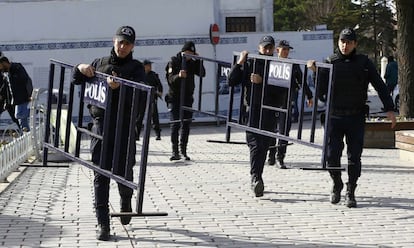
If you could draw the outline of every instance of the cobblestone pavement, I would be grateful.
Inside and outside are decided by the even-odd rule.
[[[93,208],[93,171],[74,163],[49,163],[50,167],[28,166],[0,195],[0,247],[7,247],[311,247],[414,247],[414,195],[413,191],[414,165],[399,159],[398,149],[365,149],[362,160],[363,170],[356,193],[359,208],[349,209],[342,202],[336,205],[329,204],[330,179],[326,171],[296,169],[300,167],[320,167],[321,150],[300,145],[288,146],[287,165],[295,168],[284,170],[266,165],[264,173],[265,193],[261,198],[255,198],[250,188],[248,147],[244,144],[226,144],[206,141],[211,140],[224,140],[225,126],[196,126],[191,130],[189,151],[192,161],[169,162],[171,148],[168,128],[164,128],[162,140],[158,142],[151,136],[143,212],[167,212],[169,216],[134,217],[129,225],[123,226],[118,218],[111,218],[111,241],[102,242],[96,240],[96,221]],[[113,212],[119,212],[119,197],[116,184],[111,183],[111,207]],[[244,142],[246,134],[239,130],[232,130],[231,140]],[[86,142],[81,156],[88,158]]]

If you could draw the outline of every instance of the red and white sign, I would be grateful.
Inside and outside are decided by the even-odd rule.
[[[219,34],[219,26],[216,24],[211,24],[210,27],[210,40],[213,45],[214,45],[218,44],[220,39]]]

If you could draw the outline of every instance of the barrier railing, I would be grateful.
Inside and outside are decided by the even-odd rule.
[[[252,62],[254,68],[258,60],[264,63],[263,85],[261,97],[260,116],[258,127],[251,126],[250,121],[250,116],[247,116],[247,123],[240,118],[246,114],[245,109],[240,106],[239,120],[232,117],[232,111],[228,111],[229,114],[227,123],[228,127],[236,127],[240,129],[291,142],[320,149],[322,151],[321,168],[307,167],[301,169],[327,169],[325,153],[327,146],[327,131],[325,131],[319,141],[315,139],[318,110],[318,105],[316,100],[311,110],[311,117],[310,134],[308,138],[303,137],[304,106],[306,101],[304,94],[298,99],[301,111],[299,112],[298,126],[295,136],[292,131],[288,136],[285,132],[286,130],[280,130],[268,131],[262,129],[263,114],[263,110],[267,110],[271,111],[275,114],[285,114],[285,126],[286,128],[291,119],[292,90],[292,74],[294,65],[298,65],[303,72],[302,79],[300,83],[303,90],[308,74],[307,61],[292,59],[286,59],[268,56],[249,54],[249,58]],[[266,99],[266,90],[270,87],[278,87],[287,91],[287,96],[286,101],[280,106],[274,106],[272,99]],[[333,68],[332,64],[320,63],[315,63],[319,69],[323,68],[329,71],[328,96],[331,96],[332,76]],[[330,97],[327,98],[325,113],[326,119],[330,118]],[[314,98],[318,99],[319,91],[318,82],[318,75],[316,75]],[[233,55],[233,63],[236,63],[237,57],[241,53],[235,52]],[[250,100],[255,95],[253,89],[250,93]],[[325,130],[329,129],[326,121],[323,125]],[[238,105],[243,106],[243,97]],[[231,99],[234,97],[231,94]],[[344,168],[337,168],[342,170]]]
[[[0,182],[7,182],[7,177],[30,157],[32,161],[40,158],[41,143],[43,139],[44,129],[43,107],[39,102],[39,93],[43,91],[40,89],[34,89],[32,95],[32,100],[30,103],[30,116],[29,120],[30,128],[30,132],[23,132],[21,135],[19,130],[16,130],[7,128],[3,132],[2,142],[5,143],[0,145]],[[9,139],[4,139],[6,134]],[[11,130],[12,132],[7,134]]]
[[[292,131],[288,136],[285,130],[281,130],[267,131],[262,128],[263,110],[268,110],[278,115],[285,114],[285,128],[290,123],[292,108],[292,90],[291,76],[293,65],[298,65],[302,70],[301,89],[307,83],[308,69],[306,65],[307,61],[292,59],[286,59],[268,56],[249,54],[249,60],[253,61],[253,67],[258,60],[264,61],[265,66],[264,70],[262,100],[261,98],[259,129],[250,125],[250,117],[245,115],[247,113],[243,95],[245,94],[245,90],[243,86],[240,91],[241,96],[238,102],[235,101],[235,87],[230,87],[229,93],[230,95],[228,105],[227,114],[226,135],[224,143],[236,143],[230,141],[231,128],[233,127],[275,138],[319,149],[322,151],[322,168],[305,167],[301,169],[327,169],[325,154],[327,141],[326,130],[320,140],[315,139],[316,132],[317,117],[319,113],[317,100],[311,109],[311,121],[309,138],[303,137],[304,108],[306,101],[304,92],[298,101],[300,111],[298,121],[298,126],[295,136]],[[264,90],[269,87],[278,87],[283,88],[287,93],[286,102],[280,106],[274,106],[264,103],[273,101],[265,98]],[[330,100],[331,93],[333,68],[331,64],[321,63],[317,62],[316,65],[319,69],[325,69],[329,71],[328,96],[326,103],[325,113],[326,119],[330,118]],[[182,104],[181,110],[186,111],[199,112],[219,118],[224,118],[216,111],[213,113],[200,110],[202,82],[201,77],[198,98],[199,105],[197,109],[187,107]],[[224,65],[231,69],[228,63],[194,55],[183,54],[183,62],[185,57],[203,61],[208,61],[220,65]],[[319,92],[318,81],[318,76],[316,74],[314,98],[318,99]],[[235,64],[240,53],[234,51],[233,58],[233,64]],[[235,112],[234,105],[236,105],[238,118],[236,120],[233,116]],[[216,79],[216,88],[217,90],[219,82],[219,75]],[[324,130],[328,129],[327,122],[324,122]],[[251,95],[246,97],[253,98],[253,91],[251,91]],[[185,63],[183,63],[181,68],[185,69]],[[288,71],[280,72],[284,69],[289,68]],[[218,92],[216,91],[216,99],[218,99]],[[244,122],[244,118],[247,118],[247,122]],[[183,93],[185,88],[181,88]],[[215,105],[217,110],[217,100]]]
[[[49,149],[100,174],[108,177],[132,189],[137,191],[136,213],[112,213],[111,216],[151,216],[168,215],[164,213],[142,213],[143,203],[150,130],[151,125],[152,103],[155,96],[155,89],[147,85],[112,76],[116,81],[120,83],[116,124],[119,127],[123,126],[123,117],[127,109],[130,116],[127,131],[120,127],[115,130],[110,129],[111,101],[115,101],[112,97],[112,91],[107,90],[106,79],[109,75],[95,71],[95,77],[84,84],[74,86],[65,75],[73,69],[73,65],[51,59],[50,66],[48,97],[46,119],[50,121],[52,114],[52,103],[53,97],[52,92],[54,88],[55,80],[59,82],[56,99],[56,110],[54,122],[54,139],[50,141],[51,122],[46,122],[43,158],[43,165],[47,166]],[[140,153],[138,183],[127,178],[132,178],[132,167],[135,160],[135,135],[136,117],[143,96],[145,100],[144,131]],[[83,125],[85,103],[91,103],[105,109],[102,135],[95,134]],[[100,163],[96,165],[91,161],[80,158],[81,134],[102,140]],[[125,149],[127,156],[125,174],[121,175],[119,171],[120,149]],[[65,88],[69,88],[68,104],[63,109],[63,93]],[[107,137],[111,132],[115,132],[114,144],[110,144]],[[128,141],[124,145],[121,138],[122,132],[128,132]],[[113,152],[113,161],[108,161],[107,157],[110,152]],[[126,105],[127,94],[132,98],[130,104]],[[69,148],[71,143],[75,143],[75,148],[72,153]],[[75,126],[75,135],[71,134],[71,125]],[[55,71],[60,68],[60,72],[55,78]],[[75,99],[75,92],[78,92],[79,99]],[[77,122],[74,118],[74,113],[77,113]],[[78,100],[78,105],[73,104]]]
[[[229,94],[226,89],[222,90],[220,89],[227,86],[227,79],[228,73],[231,68],[231,63],[227,62],[200,56],[182,53],[183,60],[182,61],[182,69],[186,70],[185,69],[186,63],[185,65],[186,58],[189,58],[201,61],[200,66],[203,66],[204,62],[208,62],[213,64],[214,66],[215,75],[213,83],[214,87],[214,111],[210,110],[202,109],[203,95],[203,86],[204,82],[202,77],[198,77],[199,79],[197,100],[198,103],[197,108],[193,108],[184,106],[184,97],[185,93],[181,94],[182,98],[181,101],[180,116],[184,116],[183,115],[183,111],[189,111],[216,118],[217,122],[226,121],[229,115],[229,111],[233,111],[233,108],[228,108],[224,110],[224,114],[220,113],[220,96],[223,94]],[[230,129],[228,129],[226,133],[226,141],[214,140],[206,140],[209,142],[226,143],[241,144],[245,144],[242,142],[230,141]],[[181,92],[185,92],[185,78],[181,85]],[[230,104],[232,105],[233,100],[234,99],[230,98]],[[233,93],[234,96],[234,89],[232,89]],[[181,122],[184,119],[181,117]],[[226,104],[227,107],[227,101]]]

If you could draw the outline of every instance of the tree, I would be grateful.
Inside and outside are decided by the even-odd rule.
[[[359,50],[363,51],[371,57],[378,66],[381,56],[394,55],[396,34],[395,29],[396,21],[393,14],[390,9],[388,4],[389,0],[365,0],[360,2],[360,9],[361,17],[358,23],[360,28],[357,33],[361,35],[358,43]]]
[[[359,27],[357,31],[358,35],[358,50],[366,54],[378,63],[381,56],[387,55],[391,55],[393,50],[395,50],[395,38],[396,38],[394,17],[389,7],[390,0],[365,0],[353,1],[349,0],[345,1],[341,0],[295,0],[291,1],[285,0],[274,0],[274,26],[276,31],[313,30],[314,25],[321,24],[326,24],[329,29],[334,31],[334,47],[336,47],[336,41],[341,30],[346,27],[354,28]]]
[[[304,29],[304,23],[307,21],[303,18],[304,10],[303,5],[307,0],[274,0],[274,30],[281,31],[296,31]]]
[[[398,27],[397,34],[397,40],[398,54],[397,59],[399,68],[399,72],[400,102],[400,116],[410,118],[414,118],[414,46],[414,1],[410,0],[396,0],[397,14],[398,21],[397,26]]]

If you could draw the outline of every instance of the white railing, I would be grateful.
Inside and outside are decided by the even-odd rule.
[[[13,133],[18,137],[15,137],[10,133],[6,142],[4,142],[4,137],[1,145],[0,143],[0,182],[7,182],[7,178],[12,172],[17,170],[18,167],[29,159],[33,161],[40,159],[42,147],[42,143],[44,138],[44,121],[43,106],[39,102],[39,95],[44,92],[39,89],[34,89],[30,106],[30,126],[31,130],[28,132],[23,132],[21,136],[17,131]],[[3,137],[5,133],[10,130],[4,130]]]

